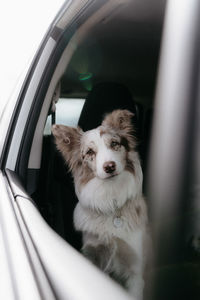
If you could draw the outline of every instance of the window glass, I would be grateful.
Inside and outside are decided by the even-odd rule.
[[[56,110],[55,114],[56,120],[56,124],[61,124],[76,127],[78,123],[79,117],[83,107],[85,100],[86,99],[75,99],[61,98],[56,104]],[[44,131],[45,136],[46,135],[50,135],[51,133],[51,124],[52,126],[51,116],[48,116]]]

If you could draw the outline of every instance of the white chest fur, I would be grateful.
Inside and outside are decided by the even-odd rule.
[[[83,207],[87,207],[98,212],[101,212],[105,214],[109,214],[113,212],[118,208],[122,207],[128,199],[134,198],[141,194],[141,186],[138,186],[133,175],[129,171],[124,171],[119,175],[105,180],[97,178],[94,178],[89,182],[79,191],[78,187],[76,187],[76,191],[79,201]]]

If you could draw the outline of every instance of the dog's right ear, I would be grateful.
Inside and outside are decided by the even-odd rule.
[[[126,133],[127,134],[132,134],[134,131],[132,122],[132,118],[134,115],[133,113],[127,110],[123,110],[119,109],[118,110],[114,110],[113,112],[106,115],[102,123],[102,125],[107,127],[117,129],[115,130],[120,130]]]
[[[52,132],[55,138],[55,141],[57,148],[61,153],[65,160],[69,165],[70,169],[73,169],[80,161],[80,141],[83,131],[79,128],[75,128],[63,125],[53,125],[52,128]]]

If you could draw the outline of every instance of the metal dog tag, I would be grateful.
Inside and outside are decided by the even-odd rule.
[[[115,227],[118,228],[122,227],[123,223],[123,220],[119,217],[115,217],[113,221]]]

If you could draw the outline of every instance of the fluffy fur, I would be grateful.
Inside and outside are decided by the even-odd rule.
[[[140,163],[138,155],[135,149],[136,143],[133,136],[132,113],[126,110],[117,110],[106,116],[100,127],[90,131],[84,132],[79,128],[73,128],[61,125],[54,125],[52,129],[55,139],[57,147],[70,167],[74,178],[76,194],[79,200],[74,212],[74,220],[75,228],[83,233],[83,252],[91,261],[124,286],[138,299],[142,299],[143,284],[143,274],[145,262],[145,244],[147,236],[147,212],[145,202],[142,193],[142,183],[143,177]]]

